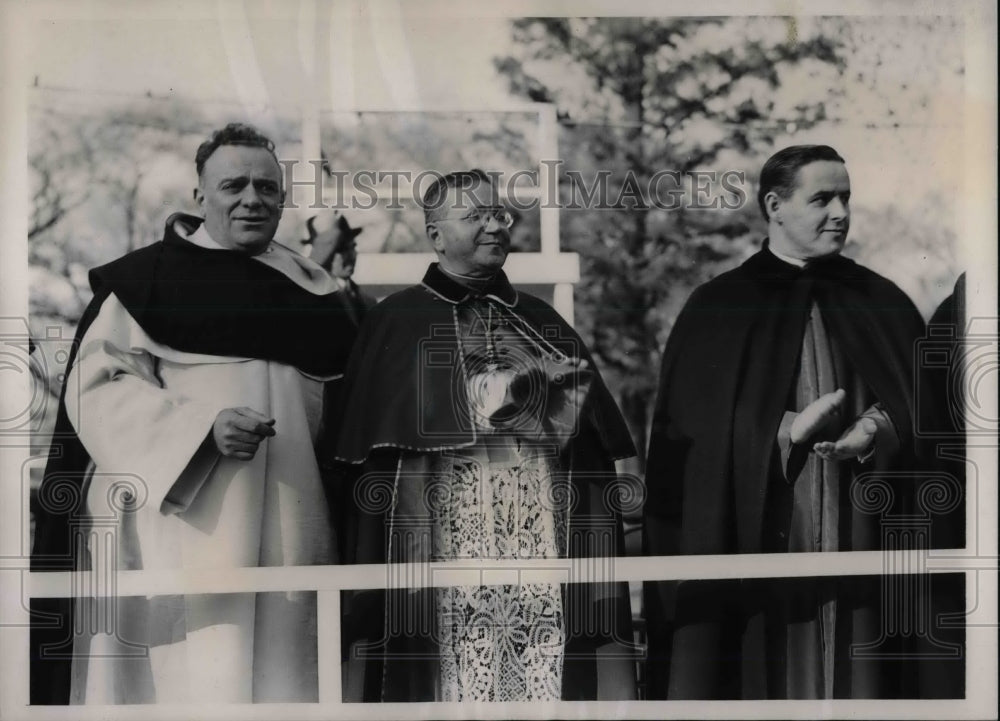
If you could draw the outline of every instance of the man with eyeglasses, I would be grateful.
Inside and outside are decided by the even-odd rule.
[[[344,542],[347,563],[462,561],[479,570],[491,559],[553,559],[553,568],[566,568],[563,558],[615,554],[623,548],[619,492],[613,460],[635,454],[623,420],[579,337],[546,302],[512,288],[502,269],[510,250],[512,217],[500,204],[496,188],[484,171],[474,170],[440,176],[423,195],[426,233],[437,255],[420,284],[390,296],[368,314],[346,371],[336,456],[354,467],[353,510]],[[453,585],[410,590],[403,581],[383,592],[361,592],[345,598],[345,700],[528,701],[635,697],[627,586],[613,583],[501,582],[497,585]]]

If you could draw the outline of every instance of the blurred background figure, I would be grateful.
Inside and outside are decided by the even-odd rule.
[[[358,327],[367,311],[377,303],[376,299],[363,291],[352,278],[355,269],[357,258],[356,237],[363,232],[363,228],[352,228],[344,216],[338,212],[333,215],[331,223],[323,230],[323,221],[313,216],[306,221],[309,236],[301,243],[311,248],[310,258],[316,262],[331,274],[340,287],[339,296],[344,303],[349,316]]]

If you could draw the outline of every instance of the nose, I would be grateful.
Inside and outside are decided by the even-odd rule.
[[[484,227],[485,231],[489,233],[495,233],[499,231],[502,227],[502,226],[496,217],[491,213],[486,216],[486,221]]]
[[[849,212],[847,204],[840,197],[834,197],[831,201],[828,207],[830,217],[832,218],[839,219],[847,217]]]
[[[241,204],[247,207],[256,207],[262,205],[262,200],[257,190],[252,183],[248,183],[245,188],[244,188],[240,198]]]
[[[484,232],[488,235],[505,239],[509,239],[510,235],[508,227],[497,219],[494,215],[489,215],[484,226]]]

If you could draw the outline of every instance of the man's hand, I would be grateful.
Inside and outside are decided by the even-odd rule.
[[[275,435],[274,425],[276,420],[247,407],[224,409],[217,416],[213,426],[213,437],[217,448],[222,455],[242,460],[252,460],[261,441]]]
[[[823,459],[829,461],[837,461],[860,457],[869,451],[875,440],[877,425],[873,419],[866,417],[860,418],[847,429],[836,442],[825,441],[816,443],[813,448],[814,452]]]
[[[846,396],[844,389],[839,389],[831,393],[824,394],[804,408],[793,421],[789,432],[792,443],[804,443],[820,431],[837,416]]]

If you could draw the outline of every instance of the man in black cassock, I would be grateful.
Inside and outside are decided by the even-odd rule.
[[[500,206],[496,188],[482,170],[443,175],[423,195],[427,235],[438,257],[419,284],[392,295],[368,313],[345,375],[336,457],[353,466],[351,494],[354,503],[342,542],[347,563],[465,561],[473,568],[488,568],[489,559],[551,558],[556,569],[566,557],[618,555],[623,547],[621,487],[617,483],[613,460],[635,454],[626,426],[580,339],[548,304],[511,286],[502,269],[510,247],[511,216]],[[538,701],[587,698],[628,699],[636,694],[627,587],[605,575],[595,583],[522,582],[413,588],[391,569],[389,590],[344,596],[345,699],[373,701]]]
[[[648,555],[858,551],[883,549],[881,514],[906,512],[911,481],[895,473],[920,468],[913,433],[913,350],[925,327],[912,302],[893,283],[841,255],[849,228],[850,179],[843,159],[829,146],[792,146],[773,155],[762,169],[758,199],[770,231],[763,248],[741,265],[696,289],[677,319],[665,349],[646,472],[645,551]],[[646,583],[649,647],[648,680],[650,698],[795,698],[894,697],[907,693],[907,665],[849,656],[851,643],[878,642],[881,625],[878,577]]]

